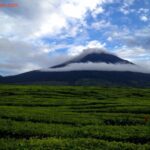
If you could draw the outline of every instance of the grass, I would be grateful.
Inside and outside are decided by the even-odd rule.
[[[8,85],[1,85],[0,88],[0,149],[5,150],[29,150],[39,150],[43,149],[50,150],[113,150],[150,150],[150,89],[128,88],[118,88],[96,87],[80,87],[58,86],[30,86]]]

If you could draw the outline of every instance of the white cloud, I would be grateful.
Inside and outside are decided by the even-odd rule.
[[[126,71],[137,72],[150,73],[150,69],[144,68],[140,66],[133,65],[127,64],[115,64],[99,63],[95,63],[89,62],[87,63],[73,63],[67,66],[61,68],[57,68],[43,69],[39,70],[42,71],[57,72],[68,71],[87,70],[102,71]]]
[[[92,13],[92,15],[94,18],[98,17],[96,16],[105,12],[104,8],[100,6],[98,6]]]
[[[40,37],[46,35],[55,35],[61,32],[63,28],[68,28],[69,25],[72,20],[72,19],[76,19],[80,21],[84,20],[88,11],[93,11],[99,6],[101,7],[102,3],[103,4],[108,2],[105,0],[74,0],[69,1],[67,0],[62,1],[60,0],[55,0],[39,1],[35,0],[29,1],[31,0],[27,0],[25,1],[21,1],[17,2],[19,6],[17,7],[19,8],[11,9],[1,9],[0,11],[0,15],[1,21],[0,28],[3,29],[0,34],[2,36],[15,36],[19,38],[35,38]],[[7,26],[6,24],[7,21]]]
[[[68,53],[69,55],[73,56],[77,55],[81,53],[86,49],[94,49],[92,48],[101,49],[105,49],[105,45],[107,44],[103,43],[99,42],[101,41],[94,40],[92,41],[87,42],[85,45],[73,45],[69,48]]]
[[[140,69],[139,67],[139,72],[141,72],[150,73],[150,51],[147,51],[147,50],[143,48],[138,46],[139,47],[133,47],[123,46],[122,48],[118,48],[114,53],[120,57],[121,57],[130,61],[136,64],[137,65],[142,67]]]
[[[147,14],[149,11],[149,9],[145,8],[140,8],[138,11],[138,13],[142,14],[141,13]]]
[[[126,26],[124,27],[119,28],[118,26],[110,24],[109,26],[109,30],[106,31],[105,34],[107,37],[110,37],[114,40],[120,40],[126,38],[129,34],[130,36],[130,31]]]
[[[124,5],[126,6],[130,6],[134,4],[135,0],[124,0]]]
[[[126,6],[124,6],[120,8],[120,13],[121,11],[124,15],[128,15],[130,12],[130,11]]]
[[[118,30],[118,33],[117,31],[114,33],[110,33],[110,34],[113,38],[114,39],[120,40],[121,45],[117,47],[116,48],[114,51],[117,55],[125,59],[127,59],[135,63],[143,66],[147,66],[148,69],[150,65],[150,50],[149,52],[150,46],[150,34],[149,25],[148,27],[140,29],[135,29],[134,31],[130,32],[122,30],[122,32]]]
[[[136,58],[144,55],[142,54],[145,54],[145,50],[144,49],[139,47],[133,48],[132,49],[126,46],[121,47],[123,48],[119,48],[118,51],[117,49],[115,53],[121,57],[128,59],[131,59]]]
[[[140,17],[141,21],[147,22],[149,20],[147,16],[143,15]]]
[[[103,49],[104,48],[106,44],[104,43],[102,43],[96,40],[95,40],[88,42],[88,43],[86,47],[89,48],[96,48]]]
[[[140,47],[136,47],[132,48],[131,47],[123,46],[123,47],[118,49],[118,50],[115,51],[115,54],[118,55],[118,56],[128,60],[134,63],[139,66],[141,66],[141,68],[139,68],[139,71],[142,72],[146,72],[150,73],[150,52]]]
[[[109,36],[107,39],[107,41],[111,42],[113,39],[113,38]]]
[[[123,0],[123,3],[119,10],[121,12],[125,15],[127,15],[134,12],[136,11],[130,7],[134,4],[135,0]]]
[[[111,23],[104,20],[100,20],[102,21],[93,22],[91,25],[91,29],[92,28],[96,30],[99,30],[105,28],[112,27]]]

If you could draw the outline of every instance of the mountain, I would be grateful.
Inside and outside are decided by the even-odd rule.
[[[2,81],[0,78],[0,83],[20,84],[40,84],[59,85],[93,85],[112,86],[123,86],[142,87],[150,87],[150,74],[139,73],[133,72],[128,72],[108,71],[77,71],[57,72],[46,72],[36,71],[33,71],[29,72],[21,74],[15,76],[11,76],[3,78]]]
[[[115,70],[111,71],[105,70],[90,70],[90,68],[85,70],[75,70],[61,71],[61,69],[66,67],[71,64],[83,63],[87,64],[88,62],[97,63],[104,63],[110,65],[110,64],[117,65],[123,65],[120,67],[124,67],[124,65],[137,66],[133,64],[133,63],[118,57],[112,54],[111,54],[104,52],[99,52],[91,51],[93,52],[84,53],[66,62],[51,67],[44,71],[45,70],[37,70],[28,72],[13,76],[11,76],[0,78],[0,83],[19,84],[39,84],[60,85],[90,85],[111,86],[122,86],[143,87],[150,87],[150,74],[143,73],[130,71],[119,71]]]
[[[118,57],[112,54],[104,52],[104,51],[99,52],[95,51],[93,51],[93,52],[85,54],[83,51],[83,54],[80,55],[71,60],[58,65],[53,66],[50,68],[57,68],[64,67],[71,64],[76,63],[85,63],[89,62],[98,63],[116,64],[133,64],[133,63]]]

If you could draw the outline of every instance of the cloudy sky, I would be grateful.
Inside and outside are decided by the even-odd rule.
[[[18,7],[0,7],[0,75],[9,75],[24,72],[29,70],[48,67],[78,54],[87,48],[95,48],[95,47],[107,50],[114,53],[123,58],[146,66],[150,66],[150,0],[0,0],[0,4],[16,3]]]

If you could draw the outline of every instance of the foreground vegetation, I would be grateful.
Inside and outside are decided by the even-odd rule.
[[[54,87],[46,86],[18,86],[10,85],[12,86],[0,85],[0,149],[25,150],[31,149],[32,150],[86,150],[150,150],[150,89],[121,88],[93,87],[67,87],[52,86]]]

